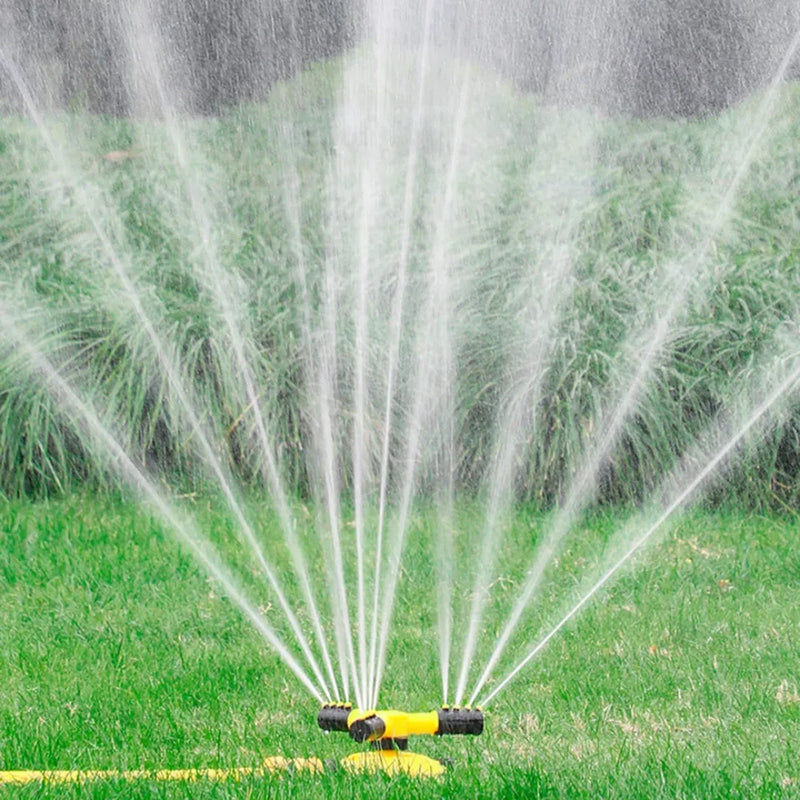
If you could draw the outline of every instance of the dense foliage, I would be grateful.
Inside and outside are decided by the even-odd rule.
[[[639,499],[686,452],[715,414],[735,407],[749,378],[795,357],[800,293],[799,92],[788,86],[728,210],[724,201],[760,112],[759,97],[705,122],[605,120],[583,112],[557,110],[473,74],[445,247],[451,284],[451,332],[456,377],[451,400],[458,488],[477,492],[488,477],[502,414],[523,396],[525,409],[516,436],[515,492],[547,505],[564,493],[583,452],[591,448],[636,366],[668,298],[684,293],[662,346],[600,476],[600,500]],[[41,127],[13,116],[0,119],[0,274],[3,302],[12,309],[16,328],[76,384],[139,461],[177,486],[206,480],[171,379],[112,264],[116,259],[137,288],[143,309],[234,471],[243,482],[261,481],[264,455],[257,446],[256,424],[223,318],[235,317],[284,479],[298,493],[308,491],[314,461],[308,439],[315,425],[314,343],[324,337],[326,276],[337,275],[336,419],[342,484],[350,485],[355,326],[353,317],[358,199],[346,181],[330,181],[342,157],[335,100],[343,66],[318,66],[295,82],[277,86],[266,104],[240,108],[222,117],[182,123],[180,146],[170,125],[71,115],[48,117]],[[5,495],[48,494],[86,481],[105,484],[108,467],[9,335],[4,335],[0,363],[0,486]],[[405,115],[397,113],[381,167],[369,289],[368,416],[380,421],[400,237],[408,138]],[[410,248],[407,309],[424,309],[450,138],[447,115],[434,102],[423,123]],[[800,415],[787,412],[767,435],[750,444],[721,491],[750,503],[789,501],[800,489]],[[419,319],[406,311],[394,415],[393,473],[402,469],[404,421],[412,409]],[[368,447],[374,473],[380,458],[380,422],[374,422]],[[541,379],[533,389],[525,384],[532,359],[540,361]],[[422,487],[435,485],[431,469],[419,473]],[[299,262],[306,269],[306,294],[297,280]],[[219,301],[219,281],[224,280],[227,311]]]

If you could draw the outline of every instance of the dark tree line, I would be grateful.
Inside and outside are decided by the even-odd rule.
[[[502,72],[522,87],[560,101],[593,103],[612,113],[696,115],[723,108],[770,80],[800,22],[800,5],[793,0],[504,0],[437,0],[439,42]],[[275,81],[290,77],[310,61],[335,56],[358,40],[362,17],[357,0],[150,0],[151,16],[185,80],[187,110],[209,114],[231,104],[261,98]],[[0,44],[20,62],[28,82],[54,105],[79,105],[93,111],[123,114],[130,111],[131,102],[126,84],[129,52],[121,32],[125,8],[134,6],[133,0],[4,0],[0,5]],[[2,75],[0,98],[13,105],[17,93]],[[409,0],[401,8],[421,6]],[[797,62],[789,75],[798,76]]]
[[[182,76],[182,88],[187,91],[187,111],[210,114],[228,105],[261,98],[276,81],[288,78],[312,61],[340,54],[353,40],[352,25],[346,12],[347,0],[186,0],[181,2],[162,1],[150,4],[149,16],[160,37],[171,63],[167,66]],[[130,58],[135,57],[123,32],[127,23],[123,6],[131,2],[106,0],[0,0],[11,4],[4,14],[0,8],[0,22],[6,29],[6,45],[22,65],[27,81],[56,106],[79,105],[91,111],[119,114],[129,113],[132,103],[128,87]],[[16,93],[6,76],[0,75],[0,97],[13,104]],[[0,46],[5,43],[0,30]]]

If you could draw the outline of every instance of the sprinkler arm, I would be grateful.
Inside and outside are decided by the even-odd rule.
[[[360,742],[379,742],[385,740],[403,741],[414,735],[478,735],[483,732],[484,716],[480,708],[467,708],[445,707],[429,712],[407,712],[393,709],[383,710],[364,710],[354,709],[348,704],[329,704],[322,707],[318,715],[318,723],[322,730],[348,732],[353,740]]]

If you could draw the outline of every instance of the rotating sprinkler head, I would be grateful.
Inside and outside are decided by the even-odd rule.
[[[371,752],[353,754],[344,760],[344,766],[355,771],[382,771],[423,776],[434,776],[442,774],[445,768],[440,761],[421,755],[408,752],[408,737],[416,735],[480,735],[484,726],[484,714],[480,708],[445,707],[429,712],[408,712],[391,709],[387,710],[364,710],[354,709],[348,704],[325,704],[318,713],[318,725],[325,731],[347,732],[355,742],[370,742],[372,748]]]

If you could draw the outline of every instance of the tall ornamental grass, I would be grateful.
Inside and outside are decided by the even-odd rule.
[[[672,288],[691,280],[687,295],[599,477],[599,501],[631,501],[642,497],[693,443],[714,417],[736,403],[736,386],[771,360],[796,356],[800,287],[800,95],[795,85],[784,88],[766,137],[709,246],[704,245],[725,179],[719,164],[738,164],[725,147],[751,123],[759,98],[703,121],[601,119],[588,112],[550,108],[485,76],[473,75],[445,240],[454,382],[447,412],[453,421],[456,483],[461,490],[478,493],[488,480],[503,410],[520,391],[527,399],[515,449],[514,492],[546,506],[567,492],[577,464],[599,434]],[[179,129],[190,158],[182,164],[168,124],[72,115],[46,117],[50,148],[29,119],[0,117],[0,287],[19,331],[80,388],[136,459],[176,487],[191,489],[207,480],[193,436],[154,346],[114,275],[100,230],[121,263],[224,460],[244,484],[264,481],[264,456],[214,281],[224,280],[284,481],[298,494],[309,491],[319,356],[325,343],[326,281],[335,274],[337,307],[334,417],[343,486],[350,486],[353,413],[358,190],[335,173],[360,162],[338,140],[337,89],[345,67],[338,63],[316,66],[293,83],[277,86],[267,104],[236,109],[219,118],[183,120]],[[0,341],[0,490],[7,496],[46,495],[86,483],[108,486],[107,465],[6,335]],[[396,484],[401,476],[420,345],[418,310],[424,306],[443,199],[453,117],[441,101],[426,107],[419,150],[390,464]],[[379,169],[378,204],[372,224],[367,368],[368,449],[373,476],[380,461],[382,397],[401,245],[409,115],[398,97]],[[717,494],[751,504],[793,502],[800,489],[800,410],[795,400],[772,429],[746,448]],[[419,474],[423,487],[435,489],[436,470]]]

